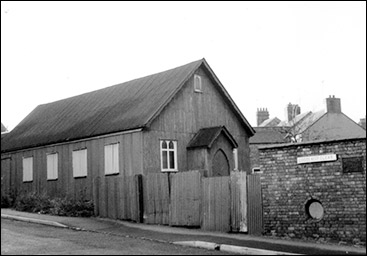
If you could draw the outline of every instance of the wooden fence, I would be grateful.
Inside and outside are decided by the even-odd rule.
[[[138,222],[144,222],[148,224],[157,224],[175,226],[183,226],[200,227],[205,230],[228,232],[248,232],[252,234],[259,234],[262,230],[262,215],[260,177],[256,175],[247,175],[241,172],[232,172],[231,176],[221,177],[202,177],[199,171],[176,173],[160,173],[150,174],[146,176],[138,175],[130,177],[109,176],[95,178],[93,193],[95,204],[95,213],[100,216],[116,219],[131,220]]]
[[[248,175],[248,184],[247,182],[248,190],[248,218],[249,222],[248,225],[249,230],[249,234],[255,234],[259,235],[262,233],[263,225],[262,205],[261,184],[260,179],[260,175],[256,174],[251,174],[253,175]]]
[[[170,205],[170,226],[187,226],[200,227],[201,205],[202,200],[201,197],[201,174],[197,171],[189,171],[191,172],[186,172],[171,174],[171,182]]]
[[[169,181],[167,173],[156,173],[147,175],[146,180],[144,183],[146,190],[145,196],[146,194],[145,207],[145,222],[149,224],[158,224],[169,225],[169,205],[170,201],[169,194]]]
[[[98,177],[94,180],[93,193],[94,204],[95,210],[95,214],[102,217],[106,217],[116,219],[132,220],[138,222],[142,222],[143,216],[143,196],[141,192],[142,190],[142,179],[141,175],[135,175],[137,176],[125,177],[107,176],[102,178]]]

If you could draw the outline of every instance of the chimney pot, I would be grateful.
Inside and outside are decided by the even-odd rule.
[[[335,95],[333,95],[333,97],[326,98],[326,109],[328,113],[341,113],[341,102],[340,98],[335,98]]]
[[[285,111],[286,121],[288,121],[288,122],[292,120],[299,114],[300,114],[301,110],[299,106],[297,105],[299,104],[292,104],[290,103],[286,106]]]
[[[268,113],[267,108],[260,108],[260,110],[258,110],[257,115],[257,125],[258,127],[261,123],[269,118],[269,111]]]

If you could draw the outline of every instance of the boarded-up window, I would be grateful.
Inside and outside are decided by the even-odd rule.
[[[194,91],[197,92],[202,92],[202,79],[200,75],[195,74],[194,77]]]
[[[177,164],[177,141],[167,140],[162,140],[160,141],[161,155],[161,168],[162,172],[177,171],[178,171]]]
[[[358,172],[362,172],[363,171],[363,167],[362,163],[363,161],[363,157],[349,157],[345,158],[342,158],[342,162],[343,170],[344,173]]]
[[[23,158],[23,182],[26,182],[33,181],[33,157],[26,157],[28,158]]]
[[[73,174],[74,178],[77,177],[86,177],[87,175],[87,149],[83,149],[81,150],[73,151]]]
[[[48,154],[47,157],[47,180],[54,180],[58,179],[58,154],[56,153],[52,153],[54,154]]]
[[[105,173],[106,175],[111,174],[118,174],[119,172],[119,145],[117,142],[116,144],[106,145],[105,148]]]

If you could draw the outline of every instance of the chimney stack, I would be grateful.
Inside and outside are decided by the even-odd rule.
[[[301,112],[301,110],[299,106],[297,105],[299,104],[293,104],[289,103],[286,108],[286,119],[288,122],[295,118],[295,116],[299,115]]]
[[[329,98],[326,98],[326,109],[327,113],[341,113],[341,102],[340,98],[335,98],[335,95],[329,95]]]
[[[257,112],[257,126],[258,126],[264,121],[268,119],[269,119],[269,113],[267,109],[268,108],[261,108],[259,109],[258,107]]]

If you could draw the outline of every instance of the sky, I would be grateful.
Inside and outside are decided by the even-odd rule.
[[[366,1],[324,2],[236,2],[225,1],[221,2],[112,2],[106,1],[94,2],[29,2],[1,1],[1,122],[10,130],[25,118],[36,106],[99,89],[170,69],[204,58],[207,62],[251,125],[256,126],[256,112],[258,108],[267,108],[271,117],[285,118],[285,108],[288,103],[297,104],[301,107],[301,112],[323,110],[325,98],[332,94],[341,99],[342,112],[356,122],[366,116]]]

